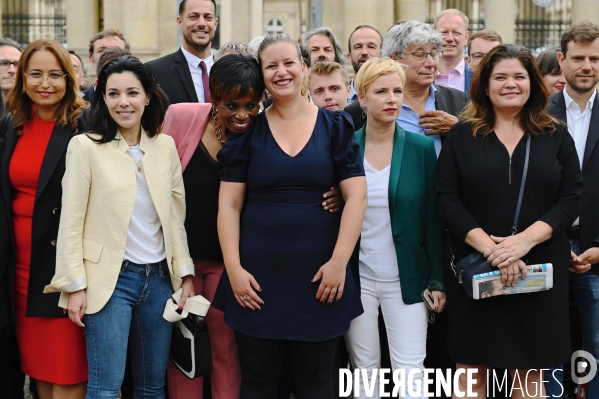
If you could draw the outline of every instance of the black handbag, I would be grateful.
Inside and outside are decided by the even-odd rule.
[[[451,244],[451,233],[449,233],[449,243],[451,259],[450,264],[454,274],[458,280],[459,284],[463,286],[469,298],[473,298],[473,276],[483,273],[487,273],[496,270],[497,268],[488,263],[486,258],[479,252],[474,252],[470,254],[456,263]],[[512,225],[511,234],[513,235],[517,233],[517,225],[523,197],[529,162],[530,146],[531,137],[527,136],[525,160],[522,180],[514,220]]]
[[[187,317],[174,323],[170,351],[170,359],[183,374],[190,379],[204,376],[212,373],[212,358],[209,334],[207,328],[205,317],[190,313]]]

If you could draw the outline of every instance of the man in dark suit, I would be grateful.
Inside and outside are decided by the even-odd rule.
[[[440,12],[435,19],[435,29],[442,34],[443,42],[441,47],[442,55],[439,62],[439,73],[436,77],[435,83],[439,86],[443,86],[450,87],[465,92],[469,92],[470,81],[472,76],[472,72],[466,65],[464,57],[464,50],[469,38],[468,26],[469,24],[469,19],[462,11],[455,9],[447,9]]]
[[[565,89],[551,96],[548,111],[553,116],[567,124],[570,133],[574,139],[581,165],[584,187],[579,218],[567,232],[571,245],[570,287],[575,296],[578,307],[583,341],[583,349],[599,359],[599,268],[599,213],[597,209],[599,202],[599,106],[596,87],[599,82],[599,26],[587,20],[570,26],[564,33],[561,39],[561,52],[557,54],[566,82]],[[599,398],[599,377],[595,376],[587,385],[587,398]]]
[[[446,87],[438,86],[433,84],[437,71],[440,53],[438,52],[442,42],[442,36],[429,25],[415,21],[406,21],[392,27],[383,40],[382,55],[398,61],[407,66],[406,81],[404,85],[402,109],[397,121],[404,130],[432,137],[438,154],[441,148],[441,139],[458,120],[458,116],[467,103],[467,98],[464,92]],[[364,125],[366,118],[358,100],[346,107],[345,111],[352,116],[356,131]]]
[[[208,79],[209,71],[214,62],[211,45],[218,23],[216,16],[216,4],[214,0],[183,0],[180,4],[177,22],[183,34],[183,43],[181,48],[176,52],[147,63],[160,87],[165,91],[169,98],[171,104],[186,102],[210,102]]]

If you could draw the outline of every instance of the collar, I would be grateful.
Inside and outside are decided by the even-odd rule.
[[[142,126],[141,131],[139,147],[142,152],[146,153],[149,148],[150,143],[155,139],[153,138],[149,138]],[[122,152],[128,151],[130,147],[129,146],[121,134],[120,130],[118,130],[114,141],[113,141],[116,145],[116,149]]]
[[[565,98],[566,109],[571,110],[574,105],[578,108],[578,107],[577,103],[571,98],[567,91],[567,90],[566,86],[563,90],[564,100]],[[594,90],[592,95],[587,102],[585,110],[587,109],[592,110],[597,92],[597,90]],[[583,111],[581,110],[581,112],[585,112]]]
[[[206,59],[202,59],[189,52],[182,46],[181,45],[181,50],[188,63],[197,68],[198,68],[201,61],[204,61],[208,70],[209,70],[214,63],[214,57],[212,52],[212,50],[210,55]]]

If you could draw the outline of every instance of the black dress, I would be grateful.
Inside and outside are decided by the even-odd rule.
[[[458,363],[506,368],[520,368],[525,369],[556,366],[568,360],[571,356],[568,315],[568,269],[570,249],[565,230],[572,225],[578,214],[582,185],[579,161],[573,141],[565,126],[560,125],[553,134],[532,136],[529,167],[517,231],[523,231],[537,221],[545,222],[554,228],[552,238],[534,247],[523,259],[527,264],[552,263],[554,268],[554,288],[542,292],[494,297],[482,300],[469,299],[451,271],[446,256],[446,286],[449,317],[448,354]],[[445,226],[451,233],[453,250],[457,261],[476,250],[464,243],[468,231],[480,227],[489,235],[508,237],[515,213],[524,164],[526,135],[518,143],[510,159],[508,151],[495,134],[473,137],[469,124],[460,121],[450,131],[443,145],[437,165],[436,202],[437,210]]]

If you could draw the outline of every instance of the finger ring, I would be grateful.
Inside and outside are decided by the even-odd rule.
[[[249,298],[245,295],[241,297],[243,298],[242,299],[245,301]]]

